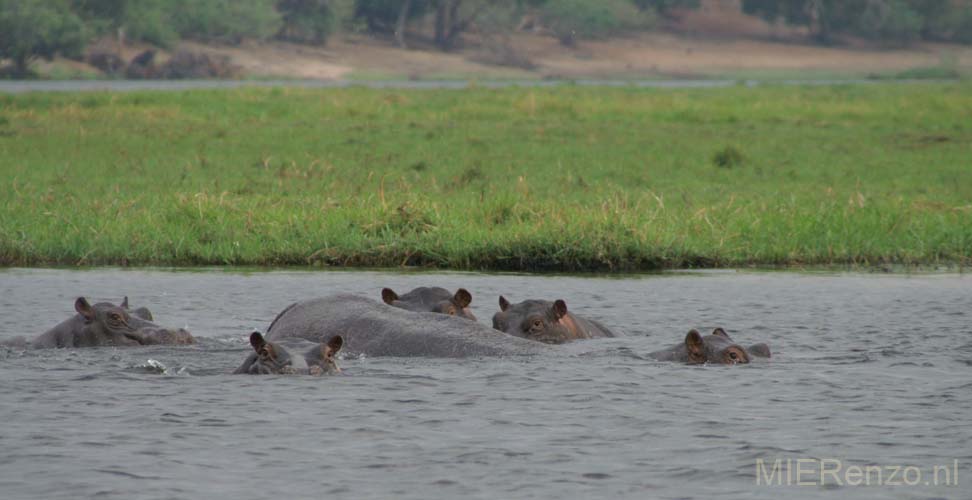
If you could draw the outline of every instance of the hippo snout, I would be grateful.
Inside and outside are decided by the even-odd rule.
[[[195,339],[188,330],[183,328],[180,328],[176,330],[169,330],[168,335],[172,340],[172,344],[183,344],[181,345],[193,344],[195,343]]]
[[[157,329],[148,329],[140,331],[145,344],[162,344],[183,345],[194,344],[195,340],[189,331],[183,328],[175,329],[170,329],[161,328]]]

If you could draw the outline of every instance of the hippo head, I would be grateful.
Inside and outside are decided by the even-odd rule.
[[[153,316],[149,309],[145,307],[141,307],[134,309],[130,309],[128,303],[128,298],[126,295],[119,306],[129,311],[130,314],[137,317],[147,321],[154,321]]]
[[[327,375],[340,373],[341,369],[337,365],[335,356],[341,349],[344,343],[343,338],[339,334],[331,337],[328,341],[324,342],[317,348],[313,349],[305,355],[310,375]]]
[[[84,323],[78,340],[81,345],[140,345],[163,344],[191,344],[196,341],[186,329],[167,329],[153,323],[151,313],[144,307],[133,310],[129,309],[127,296],[119,306],[105,302],[92,305],[82,296],[75,301],[75,309]]]
[[[580,332],[574,320],[568,313],[565,301],[559,299],[553,302],[538,300],[527,300],[513,305],[504,297],[500,295],[499,300],[500,311],[493,315],[493,328],[515,336],[547,343],[558,344],[585,337]]]
[[[716,328],[711,334],[703,337],[697,330],[693,329],[686,335],[684,346],[687,356],[686,361],[690,364],[702,364],[707,363],[732,365],[749,363],[753,357],[771,357],[769,347],[765,344],[756,344],[746,348],[734,342],[722,328]]]
[[[432,312],[456,316],[475,321],[476,319],[469,308],[472,298],[471,294],[465,288],[460,288],[453,294],[444,288],[436,287],[418,287],[407,293],[400,296],[390,288],[383,288],[382,293],[382,299],[386,304],[403,309],[418,312]]]
[[[332,337],[326,342],[314,348],[302,357],[295,356],[285,347],[279,344],[268,342],[259,332],[253,331],[250,336],[250,343],[255,352],[237,372],[257,375],[309,373],[313,375],[322,375],[340,373],[340,368],[336,365],[335,356],[343,345],[343,338],[338,335]]]
[[[256,357],[248,369],[248,373],[253,374],[275,374],[294,373],[294,360],[287,349],[277,344],[267,342],[259,332],[255,331],[250,334],[250,343],[254,350]]]

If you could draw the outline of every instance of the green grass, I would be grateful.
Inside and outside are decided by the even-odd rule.
[[[0,263],[4,265],[96,264],[430,266],[460,269],[550,270],[632,270],[715,266],[852,264],[969,265],[972,255],[972,84],[928,84],[815,87],[773,87],[688,90],[577,87],[450,91],[259,89],[108,94],[31,94],[0,97]]]

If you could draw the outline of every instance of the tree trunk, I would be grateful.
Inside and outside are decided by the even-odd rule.
[[[29,74],[29,66],[30,60],[29,56],[25,55],[18,55],[13,58],[14,66],[14,74],[19,78],[26,78]]]
[[[439,0],[436,5],[435,28],[435,44],[439,47],[444,50],[448,20],[449,9],[448,0]]]
[[[459,10],[462,0],[451,0],[448,29],[445,44],[444,50],[452,50],[456,36],[465,28],[461,26],[462,22],[459,15]]]
[[[822,0],[810,0],[808,5],[809,15],[809,29],[812,37],[821,43],[829,43],[829,31],[827,28],[825,8],[822,4]]]
[[[400,10],[396,25],[395,33],[395,37],[398,44],[402,49],[407,49],[405,38],[405,31],[407,22],[408,14],[410,8],[411,0],[404,0],[402,7]]]

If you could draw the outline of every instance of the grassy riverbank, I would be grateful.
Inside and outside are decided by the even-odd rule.
[[[692,90],[577,88],[444,91],[259,89],[115,94],[30,94],[0,98],[0,265],[90,264],[263,264],[392,266],[421,265],[462,269],[627,270],[699,266],[972,263],[972,86],[965,84],[882,84],[830,87],[783,87]]]

